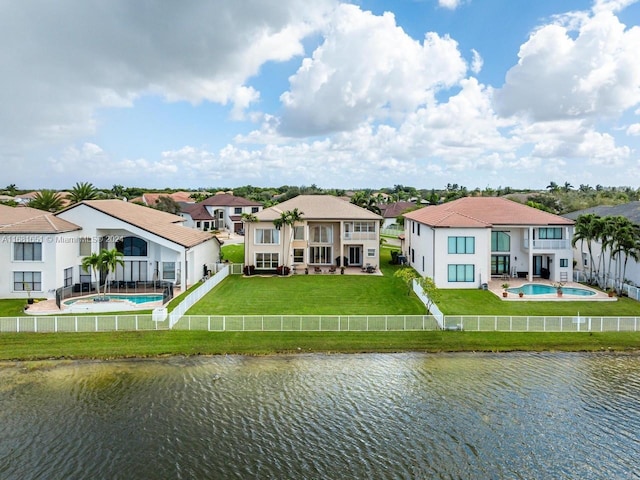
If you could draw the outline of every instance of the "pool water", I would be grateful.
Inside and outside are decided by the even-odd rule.
[[[108,294],[107,297],[110,300],[122,300],[131,302],[137,304],[141,304],[145,303],[161,301],[163,296],[159,294],[141,295]],[[100,297],[101,299],[104,295],[93,295],[74,299],[70,300],[64,302],[65,305],[71,305],[79,301],[92,301],[96,298]]]
[[[526,295],[535,295],[554,294],[557,292],[557,288],[551,285],[537,284],[525,284],[520,287],[507,289],[507,292],[515,294],[522,292]],[[590,296],[595,295],[596,292],[591,290],[574,287],[562,287],[563,294],[579,296]]]

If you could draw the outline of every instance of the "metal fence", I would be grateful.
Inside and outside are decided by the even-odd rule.
[[[157,318],[152,314],[140,314],[138,315],[118,315],[38,316],[10,317],[0,317],[0,333],[14,333],[29,332],[36,333],[79,332],[139,331],[152,330],[167,330],[169,326],[166,316]]]
[[[640,317],[618,317],[614,316],[600,317],[566,316],[475,316],[471,315],[459,316],[448,315],[443,318],[442,328],[449,330],[518,332],[638,332],[640,325]]]
[[[640,301],[640,288],[623,282],[622,287],[621,286],[623,294],[636,301]],[[573,281],[581,283],[589,283],[589,276],[586,272],[574,270],[573,275]],[[609,287],[615,287],[614,283],[612,279],[606,279],[603,275],[595,276],[594,274],[594,282],[601,286],[605,285]]]

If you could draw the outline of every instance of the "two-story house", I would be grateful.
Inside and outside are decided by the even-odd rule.
[[[256,271],[273,271],[279,266],[300,268],[338,266],[362,266],[368,264],[374,267],[379,266],[379,239],[381,216],[336,197],[328,195],[301,195],[254,214],[257,221],[245,223],[245,262],[255,267]],[[278,229],[274,223],[281,215],[295,209],[299,211],[301,219],[293,225],[284,224]]]
[[[574,221],[499,197],[465,197],[445,204],[430,206],[405,214],[405,234],[402,248],[410,265],[423,276],[431,277],[439,288],[478,288],[493,278],[521,277],[532,281],[535,276],[557,282],[563,282],[572,280],[573,264],[572,242]]]
[[[240,233],[243,229],[242,214],[255,214],[262,210],[262,204],[258,202],[235,196],[231,193],[224,192],[220,192],[198,203],[183,205],[183,210],[181,216],[186,219],[185,226],[205,231],[216,230],[226,230]]]

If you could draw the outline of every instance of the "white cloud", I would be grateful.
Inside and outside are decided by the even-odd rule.
[[[558,23],[546,25],[535,31],[520,49],[518,64],[508,71],[505,84],[496,94],[497,110],[504,115],[522,115],[534,120],[542,121],[602,116],[616,116],[625,110],[636,106],[640,101],[640,64],[637,60],[637,53],[640,49],[640,28],[636,26],[628,29],[609,11],[604,10],[582,20],[578,32],[570,32],[566,25]]]
[[[214,0],[203,2],[170,3],[154,0],[143,2],[124,0],[86,0],[80,1],[62,0],[54,2],[1,2],[0,7],[0,43],[8,47],[0,50],[3,73],[0,80],[0,149],[40,141],[49,142],[93,133],[96,129],[95,112],[97,108],[130,106],[140,95],[157,94],[171,101],[184,100],[195,104],[206,101],[232,105],[232,115],[240,118],[244,109],[259,98],[259,93],[245,83],[268,61],[285,61],[304,52],[302,40],[319,27],[326,12],[333,8],[334,1],[281,0],[276,2]]]
[[[638,2],[638,0],[595,0],[593,7],[593,11],[597,13],[602,11],[617,12],[622,10],[630,5]]]
[[[438,2],[439,6],[445,8],[453,10],[457,8],[461,3],[461,0],[438,0]]]
[[[482,69],[483,65],[483,59],[481,55],[474,49],[472,49],[472,53],[473,57],[471,65],[471,70],[474,74],[478,74]]]
[[[629,126],[626,131],[626,134],[630,136],[640,136],[640,123],[636,123]]]
[[[427,33],[422,43],[413,39],[397,26],[393,14],[388,12],[379,17],[351,5],[342,5],[337,8],[321,44],[290,79],[290,89],[281,96],[284,109],[280,128],[283,134],[294,136],[316,135],[356,128],[361,122],[390,118],[410,112],[421,105],[433,103],[436,90],[454,85],[462,79],[466,71],[466,65],[459,52],[457,43],[447,36],[441,37],[434,33]]]

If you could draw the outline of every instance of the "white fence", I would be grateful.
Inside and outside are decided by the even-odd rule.
[[[35,316],[13,317],[0,317],[0,333],[11,333],[30,332],[34,333],[83,332],[130,331],[159,330],[167,330],[169,327],[166,319],[158,321],[152,314],[142,314],[138,315],[103,315],[61,316]]]
[[[443,320],[443,329],[450,329],[472,331],[534,332],[638,332],[640,325],[640,317],[617,317],[613,316],[603,317],[559,316],[474,316],[470,315],[460,316],[446,315]]]
[[[172,328],[186,312],[191,307],[200,300],[210,291],[229,275],[230,270],[229,266],[226,266],[221,269],[212,277],[208,279],[199,287],[192,292],[177,306],[173,310],[169,315],[169,328]]]
[[[622,292],[630,298],[637,301],[640,301],[640,290],[638,287],[624,283],[622,286]],[[609,287],[615,287],[613,278],[606,278],[603,275],[593,276],[597,283],[601,286],[605,285]],[[574,270],[573,277],[573,281],[583,283],[588,283],[589,276],[586,272]]]

